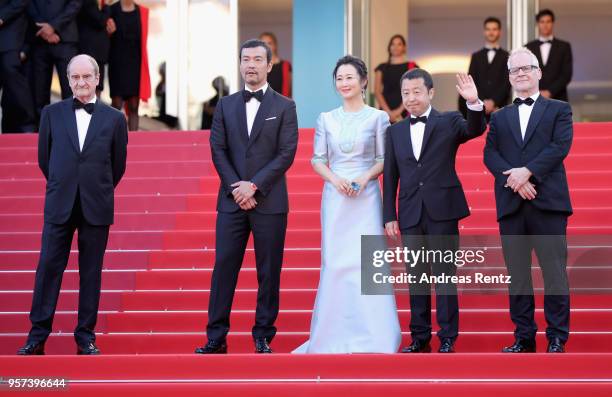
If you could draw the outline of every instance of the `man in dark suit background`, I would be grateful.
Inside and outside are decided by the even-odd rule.
[[[114,189],[122,178],[126,166],[127,144],[127,125],[122,113],[96,99],[95,88],[99,80],[99,69],[94,59],[86,55],[79,55],[71,60],[68,66],[69,78],[74,97],[45,107],[42,112],[39,133],[38,156],[40,168],[47,180],[41,250],[35,281],[33,300],[30,318],[32,325],[26,344],[17,353],[21,355],[35,355],[44,354],[44,345],[52,329],[52,325],[63,273],[66,268],[74,232],[78,229],[79,269],[80,282],[79,293],[78,323],[74,333],[78,354],[100,354],[95,342],[95,330],[100,296],[102,265],[110,227],[114,217]]]
[[[30,57],[36,117],[39,118],[42,108],[50,102],[50,91],[53,71],[55,65],[60,83],[62,99],[66,99],[72,95],[66,71],[68,61],[77,54],[78,36],[76,17],[82,5],[82,0],[31,0],[28,6],[28,13],[36,30],[35,37],[32,44]]]
[[[401,81],[401,92],[404,106],[411,116],[387,129],[385,149],[383,215],[387,235],[396,238],[401,234],[406,237],[408,248],[418,251],[422,247],[429,250],[457,249],[458,221],[470,214],[464,193],[454,166],[456,153],[460,144],[483,134],[486,128],[483,106],[472,78],[466,74],[457,75],[459,94],[467,101],[468,111],[467,123],[459,112],[440,113],[431,107],[434,91],[431,74],[422,69],[412,69],[403,75]],[[430,284],[417,282],[409,284],[411,313],[410,328],[413,343],[403,349],[403,353],[430,352],[431,326],[431,307]],[[438,352],[449,353],[454,351],[454,344],[458,334],[458,301],[456,284],[450,283],[436,283],[436,316],[440,329],[438,336],[441,342]],[[453,276],[457,270],[455,264],[418,262],[415,266],[407,269],[419,281],[424,274]],[[398,198],[399,210],[395,207]],[[396,192],[399,184],[399,196]]]
[[[538,26],[539,38],[530,42],[525,46],[537,57],[541,70],[542,77],[539,83],[540,94],[546,98],[559,99],[559,100],[568,101],[567,87],[572,78],[573,68],[573,60],[571,47],[570,43],[559,39],[553,36],[553,31],[555,19],[554,13],[548,9],[543,9],[536,16],[536,21]]]
[[[276,333],[274,323],[278,315],[280,276],[287,223],[288,197],[285,174],[293,162],[297,147],[298,135],[296,109],[293,101],[275,92],[267,83],[267,75],[272,67],[272,53],[265,43],[259,40],[247,40],[240,48],[240,70],[246,89],[220,99],[215,110],[210,139],[213,162],[221,180],[217,205],[216,242],[215,264],[211,282],[207,331],[208,343],[196,349],[197,354],[227,353],[226,337],[229,330],[229,319],[236,283],[250,233],[253,233],[257,272],[259,285],[255,321],[252,331],[256,353],[271,353],[270,343]]]
[[[487,17],[484,22],[484,30],[485,46],[478,51],[473,53],[471,57],[468,74],[472,76],[476,85],[478,92],[484,103],[485,113],[488,121],[492,112],[508,104],[510,100],[511,87],[508,80],[507,64],[508,52],[500,46],[501,28],[502,28],[501,21],[495,17]],[[467,116],[467,109],[464,98],[459,97],[459,108],[465,118]]]
[[[114,32],[114,21],[109,21],[110,15],[110,9],[108,5],[101,4],[99,0],[83,0],[83,4],[77,16],[77,20],[79,43],[78,48],[79,54],[86,54],[92,56],[98,64],[100,69],[100,82],[96,90],[98,98],[104,86],[105,66],[108,61],[109,50],[110,46],[110,40],[107,28]]]
[[[511,318],[515,325],[515,343],[502,351],[512,353],[535,352],[537,325],[534,319],[535,307],[531,277],[532,249],[536,253],[543,277],[545,290],[544,311],[547,324],[548,352],[562,352],[569,335],[569,322],[570,312],[569,289],[566,271],[567,251],[566,233],[568,217],[572,212],[567,179],[563,162],[569,151],[573,135],[572,112],[568,102],[548,99],[540,94],[538,83],[542,75],[536,56],[525,48],[512,51],[508,64],[510,80],[517,97],[513,103],[492,115],[484,153],[484,162],[495,178],[495,196],[499,226],[506,265],[511,278],[509,303]]]
[[[32,132],[36,129],[34,117],[34,109],[29,84],[23,70],[20,54],[24,45],[27,23],[26,8],[29,0],[0,0],[0,89],[2,93],[2,132]]]

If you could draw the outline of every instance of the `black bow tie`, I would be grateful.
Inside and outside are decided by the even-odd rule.
[[[74,110],[83,109],[89,114],[91,115],[93,113],[94,109],[94,103],[88,103],[84,104],[79,100],[75,98],[74,97],[73,104],[73,108]]]
[[[419,117],[411,117],[410,120],[410,124],[413,125],[419,122],[426,123],[427,121],[427,116],[421,116]]]
[[[254,98],[260,102],[262,102],[264,94],[263,90],[259,90],[254,92],[246,90],[243,90],[242,92],[245,103],[246,102],[250,101],[251,98]]]
[[[524,104],[528,106],[532,106],[533,105],[535,101],[530,97],[523,99],[517,97],[517,98],[514,99],[513,103],[518,106],[522,104]]]
[[[547,43],[552,44],[552,40],[538,40],[540,41],[540,46],[541,44],[545,44]]]

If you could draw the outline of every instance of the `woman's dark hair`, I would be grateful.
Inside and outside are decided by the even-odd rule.
[[[408,71],[403,74],[400,80],[400,87],[404,80],[412,80],[422,78],[426,87],[429,92],[433,87],[433,81],[432,77],[429,72],[424,69],[416,68]]]
[[[333,71],[333,80],[335,83],[337,72],[340,66],[347,65],[352,65],[356,70],[362,82],[365,81],[364,90],[367,89],[368,79],[368,74],[367,67],[363,60],[360,59],[351,55],[346,55],[338,60],[335,67]]]
[[[242,57],[242,53],[243,49],[248,48],[252,48],[263,47],[266,51],[267,61],[268,65],[272,60],[272,54],[271,50],[266,43],[258,39],[249,39],[242,44],[240,48],[239,55],[239,59],[243,58]]]
[[[404,37],[400,34],[394,34],[390,39],[388,43],[387,49],[388,55],[388,60],[387,64],[390,64],[391,62],[391,48],[392,44],[395,39],[399,39],[406,48],[406,41]]]
[[[275,34],[271,32],[262,32],[259,37],[260,39],[265,36],[267,36],[271,38],[273,43],[277,46],[278,46],[278,43],[277,38]]]

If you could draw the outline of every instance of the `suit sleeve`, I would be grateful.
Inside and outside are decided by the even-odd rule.
[[[399,180],[399,172],[394,151],[392,132],[392,127],[388,127],[386,131],[385,138],[384,168],[383,175],[383,224],[393,221],[397,221],[397,210],[396,206],[397,196],[397,191]]]
[[[28,4],[27,9],[27,13],[33,22],[35,23],[46,22],[44,21],[43,21],[39,10],[34,1],[30,1]]]
[[[572,53],[571,46],[568,42],[565,46],[565,50],[563,54],[564,55],[560,66],[560,71],[558,77],[554,79],[549,88],[552,97],[555,97],[568,86],[572,78],[573,70],[573,58]]]
[[[125,118],[121,115],[118,119],[115,129],[113,140],[112,151],[111,155],[113,175],[113,185],[116,187],[125,173],[126,167],[127,155],[128,131]]]
[[[535,159],[529,162],[526,166],[534,175],[535,179],[540,179],[550,172],[554,168],[560,165],[568,154],[573,140],[573,130],[572,113],[570,105],[562,101],[562,106],[557,117],[554,127],[552,140],[549,145],[542,150]]]
[[[48,111],[47,107],[44,107],[41,113],[41,119],[38,134],[38,161],[39,167],[46,179],[48,180],[49,176],[49,160],[52,143],[52,137],[50,129]]]
[[[484,163],[496,180],[499,178],[507,179],[507,176],[503,175],[503,172],[512,168],[513,168],[504,158],[499,151],[499,147],[497,139],[497,119],[498,113],[493,113],[490,120],[488,132],[484,149]]]
[[[213,163],[220,177],[222,186],[228,196],[231,196],[233,188],[230,185],[241,180],[240,179],[229,157],[228,151],[227,136],[225,127],[223,109],[224,99],[222,98],[218,103],[216,107],[210,132],[210,143]]]
[[[56,31],[61,29],[65,26],[71,22],[76,19],[76,15],[77,15],[82,5],[82,0],[70,0],[64,7],[61,13],[56,16],[53,20],[47,21]]]
[[[255,184],[262,195],[266,196],[269,192],[273,183],[286,173],[289,168],[293,163],[297,149],[298,139],[298,129],[296,109],[296,104],[292,101],[290,105],[284,110],[282,121],[277,154],[273,159],[256,173],[251,180]]]
[[[467,121],[463,118],[461,114],[457,112],[453,112],[452,127],[458,134],[460,143],[464,143],[480,136],[485,132],[487,126],[484,111],[473,111],[468,108],[467,113]]]
[[[27,0],[12,0],[0,8],[0,18],[3,22],[3,25],[5,25],[13,19],[17,17],[22,13],[23,13],[27,6]]]

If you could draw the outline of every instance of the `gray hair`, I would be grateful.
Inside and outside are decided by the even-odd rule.
[[[508,59],[507,64],[508,69],[510,69],[510,62],[512,58],[513,57],[520,54],[526,54],[530,56],[531,57],[531,61],[533,66],[537,66],[539,69],[539,62],[535,54],[532,52],[526,47],[521,47],[511,51],[511,52]]]
[[[70,68],[72,63],[79,57],[86,57],[90,62],[91,63],[94,70],[94,73],[96,76],[99,75],[99,67],[97,61],[92,57],[86,54],[79,54],[75,56],[69,61],[67,68],[66,70],[69,77],[70,73]]]

